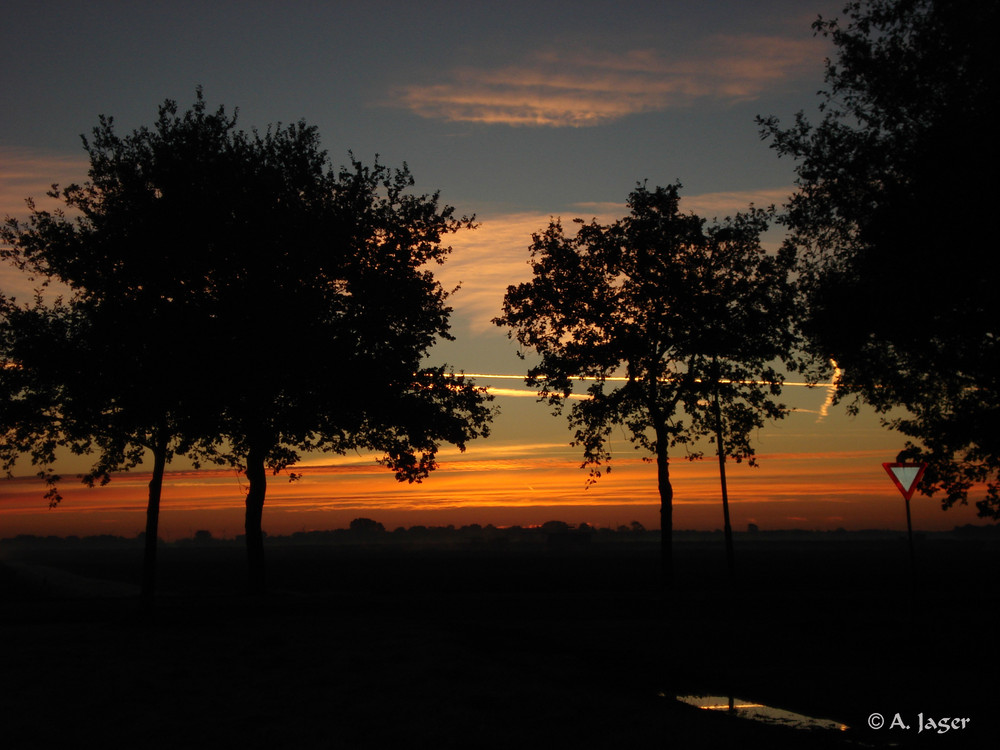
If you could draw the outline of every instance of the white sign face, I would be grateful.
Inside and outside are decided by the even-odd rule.
[[[921,466],[891,466],[891,471],[905,492],[910,491],[921,470]]]

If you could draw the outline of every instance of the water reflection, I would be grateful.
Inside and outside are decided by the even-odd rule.
[[[732,696],[702,695],[675,696],[677,700],[706,710],[720,710],[730,712],[739,717],[774,725],[788,726],[800,729],[817,729],[847,731],[847,725],[832,720],[812,717],[760,703]]]

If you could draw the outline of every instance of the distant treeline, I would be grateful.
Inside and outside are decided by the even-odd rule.
[[[546,544],[550,546],[574,546],[605,542],[657,542],[659,529],[648,530],[638,521],[615,528],[551,521],[538,526],[497,527],[493,525],[435,526],[418,525],[387,530],[381,523],[365,518],[353,520],[347,529],[299,531],[288,535],[268,535],[269,544],[352,544],[363,543],[390,544],[396,542],[452,544]],[[143,545],[146,534],[140,533],[133,537],[111,535],[71,536],[65,537],[22,534],[0,540],[0,545],[11,547],[122,547]],[[821,540],[895,538],[903,532],[887,529],[847,530],[840,528],[833,530],[761,530],[751,523],[747,531],[735,533],[746,540],[816,539]],[[979,525],[967,524],[948,531],[922,533],[917,536],[1000,539],[1000,525]],[[245,541],[243,535],[230,538],[215,537],[209,530],[198,530],[193,537],[160,543],[173,546],[214,545],[241,545]],[[722,530],[711,531],[691,530],[674,530],[677,541],[722,540]]]

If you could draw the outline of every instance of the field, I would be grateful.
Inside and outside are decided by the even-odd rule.
[[[143,613],[135,596],[140,554],[138,547],[0,547],[3,746],[52,747],[91,739],[106,747],[503,747],[994,747],[1000,728],[996,712],[1000,539],[933,535],[917,541],[917,586],[912,585],[905,543],[902,538],[825,534],[737,539],[738,585],[727,582],[721,540],[709,536],[677,539],[676,587],[666,596],[657,592],[656,545],[649,538],[584,545],[268,544],[269,594],[257,598],[243,595],[244,559],[235,543],[169,545],[160,550],[158,599],[153,614]],[[688,694],[733,696],[848,725],[847,731],[809,730],[759,723],[674,700]],[[922,721],[967,718],[966,726],[917,730]],[[867,727],[875,711],[886,719],[879,731]]]

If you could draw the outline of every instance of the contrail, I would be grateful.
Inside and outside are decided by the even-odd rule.
[[[818,411],[795,409],[791,411],[814,413],[818,414],[817,424],[827,417],[833,404],[843,371],[835,363],[830,361],[835,371],[829,383],[816,383],[793,381],[784,381],[779,385],[812,388],[825,388],[827,392],[826,398]],[[487,392],[492,395],[504,397],[537,397],[537,391],[526,389],[501,388],[486,386]],[[461,373],[463,377],[473,378],[511,380],[525,380],[523,375],[488,373]],[[761,385],[774,385],[776,381],[766,381],[746,380],[742,381],[720,380],[719,383],[733,383]],[[622,376],[611,376],[604,378],[605,381],[620,382],[627,382],[629,378]],[[569,399],[584,400],[590,397],[583,394],[570,394]],[[583,381],[592,381],[597,379],[590,377],[575,377],[574,380]],[[695,382],[701,382],[699,378]]]
[[[526,397],[537,398],[538,394],[535,390],[521,389],[501,388],[486,386],[486,390],[490,395],[510,397]],[[591,397],[583,394],[575,394],[571,393],[568,398],[574,400],[586,400]]]
[[[821,421],[828,415],[829,411],[833,404],[838,386],[842,375],[842,371],[833,359],[830,362],[834,370],[830,384],[823,384],[827,389],[827,395],[825,400],[820,409],[817,424]]]
[[[826,388],[832,392],[838,387],[841,371],[835,366],[834,378],[828,383],[819,383],[784,381],[778,384],[785,386],[795,386],[813,388]],[[524,375],[472,373],[460,373],[463,377],[472,378],[507,379],[514,380],[525,380]],[[731,383],[767,385],[777,384],[777,381],[762,381],[748,380],[734,381],[722,379],[719,383]],[[602,379],[606,381],[621,382],[627,382],[630,378],[623,376],[610,376]],[[587,381],[596,380],[598,378],[578,376],[573,376],[571,380]],[[701,379],[696,379],[696,382],[701,382]],[[546,378],[538,378],[543,381]]]

